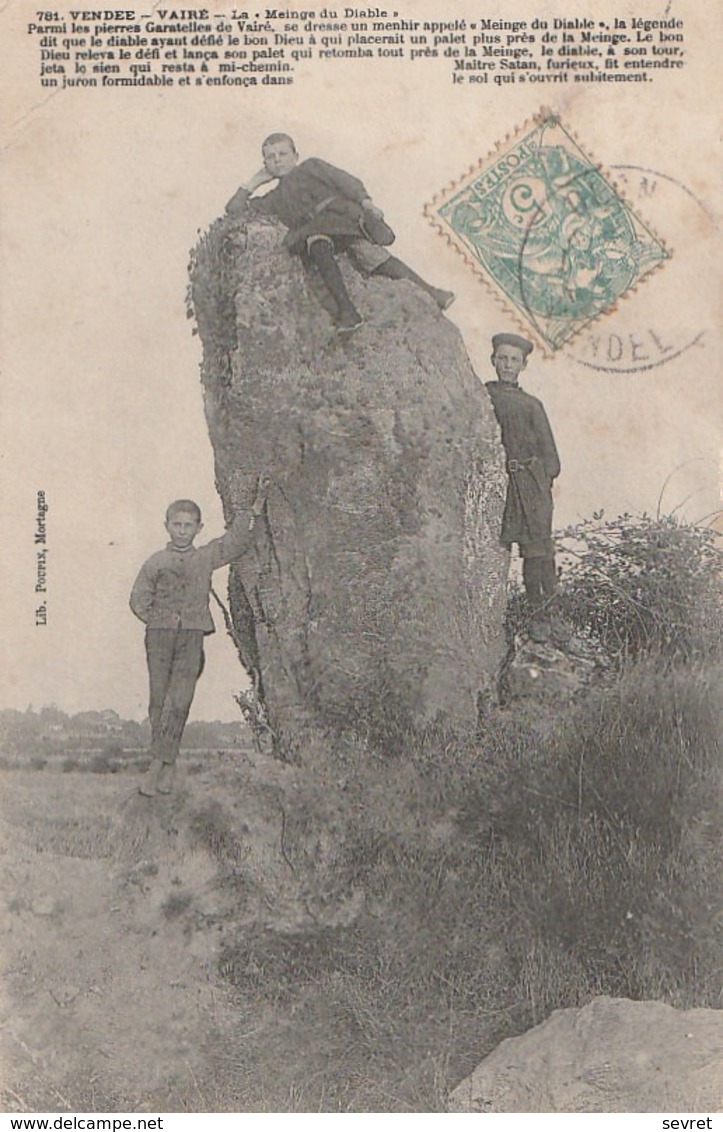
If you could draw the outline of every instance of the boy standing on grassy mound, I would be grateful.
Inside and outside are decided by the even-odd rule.
[[[148,797],[172,792],[180,744],[198,680],[204,667],[203,640],[215,630],[209,607],[213,571],[242,555],[253,545],[255,518],[263,511],[269,479],[262,475],[258,477],[256,498],[251,508],[251,519],[245,511],[238,513],[226,534],[198,548],[192,544],[203,526],[200,508],[191,500],[176,500],[167,508],[165,526],[171,540],[164,549],[151,556],[142,566],[130,595],[130,609],[146,626],[145,638],[150,690],[149,705],[152,762],[139,790]]]
[[[238,190],[225,209],[231,215],[243,213],[257,188],[272,181],[278,181],[277,186],[265,195],[250,202],[253,210],[279,218],[289,229],[284,242],[290,252],[301,256],[306,266],[315,268],[335,306],[338,333],[350,333],[362,324],[363,319],[350,299],[335,256],[346,252],[360,271],[397,280],[406,279],[427,292],[443,312],[455,299],[454,293],[433,287],[387,250],[395,235],[385,222],[381,210],[374,204],[360,180],[320,159],[310,158],[300,162],[293,138],[283,133],[275,133],[266,138],[262,146],[263,168]]]
[[[551,428],[542,402],[519,387],[519,378],[534,347],[532,342],[516,334],[502,333],[492,336],[492,360],[498,380],[485,383],[501,430],[501,436],[507,459],[508,485],[500,540],[507,546],[517,542],[523,561],[523,579],[529,608],[534,612],[550,602],[556,591],[557,579],[552,525],[553,507],[552,486],[560,471],[560,462]]]

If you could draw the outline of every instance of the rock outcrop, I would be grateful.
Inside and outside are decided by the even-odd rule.
[[[541,702],[555,709],[575,700],[588,690],[604,671],[604,658],[591,647],[575,639],[562,644],[551,641],[536,641],[523,635],[517,635],[503,669],[501,696],[504,703]]]
[[[677,1010],[660,1002],[598,997],[583,1008],[555,1011],[547,1021],[520,1037],[503,1041],[450,1096],[449,1109],[455,1112],[655,1112],[699,1113],[718,1110],[723,1086],[723,1012],[707,1009]]]
[[[504,647],[502,627],[507,559],[498,537],[505,490],[504,459],[490,402],[467,357],[460,334],[425,293],[410,283],[361,276],[343,256],[339,261],[353,301],[366,318],[363,326],[349,338],[340,339],[312,276],[281,246],[285,229],[273,220],[218,220],[195,249],[191,270],[191,300],[203,346],[202,378],[218,487],[228,517],[237,505],[250,505],[257,472],[268,469],[272,483],[255,553],[231,567],[230,603],[241,660],[257,681],[273,731],[288,740],[306,724],[354,726],[372,733],[382,721],[395,728],[419,727],[435,720],[456,725],[475,722],[480,698],[493,690]]]

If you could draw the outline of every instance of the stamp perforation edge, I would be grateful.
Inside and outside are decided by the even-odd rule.
[[[595,159],[581,143],[575,131],[562,124],[560,115],[544,106],[514,130],[510,131],[482,157],[468,167],[467,171],[441,189],[423,209],[423,214],[444,240],[467,264],[478,281],[482,283],[496,303],[514,323],[517,328],[527,334],[532,333],[545,358],[555,357],[559,352],[549,344],[532,320],[524,317],[495,280],[472,255],[456,234],[450,235],[450,226],[433,213],[465,185],[503,156],[515,141],[546,122],[555,122],[572,141],[589,164],[610,186],[619,200],[642,228],[658,243],[664,253],[661,259],[640,276],[610,304],[580,324],[560,346],[567,348],[579,335],[588,330],[601,318],[616,312],[621,302],[636,294],[640,286],[662,269],[674,253],[652,224],[640,216],[605,165]]]

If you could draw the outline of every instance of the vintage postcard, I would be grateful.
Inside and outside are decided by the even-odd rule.
[[[49,7],[12,0],[0,12],[3,118],[0,450],[3,470],[0,870],[0,1108],[9,1113],[139,1113],[149,1126],[169,1113],[523,1112],[692,1112],[704,1119],[721,1093],[713,1054],[720,1037],[717,924],[721,598],[721,13],[701,0],[582,3],[517,0],[502,13],[468,1],[361,7]]]

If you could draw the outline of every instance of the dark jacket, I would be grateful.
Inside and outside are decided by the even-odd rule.
[[[302,251],[309,235],[322,234],[362,238],[359,223],[364,214],[361,203],[370,196],[360,180],[320,159],[310,158],[301,163],[280,179],[277,186],[263,196],[248,201],[248,192],[241,188],[226,208],[231,213],[244,207],[247,201],[252,209],[260,213],[277,217],[289,230],[284,242],[290,251]]]
[[[537,399],[511,383],[495,381],[486,384],[500,428],[507,459],[508,487],[501,536],[503,542],[521,544],[543,542],[551,537],[553,504],[552,499],[552,482],[560,474],[560,462],[550,425],[542,403]]]

